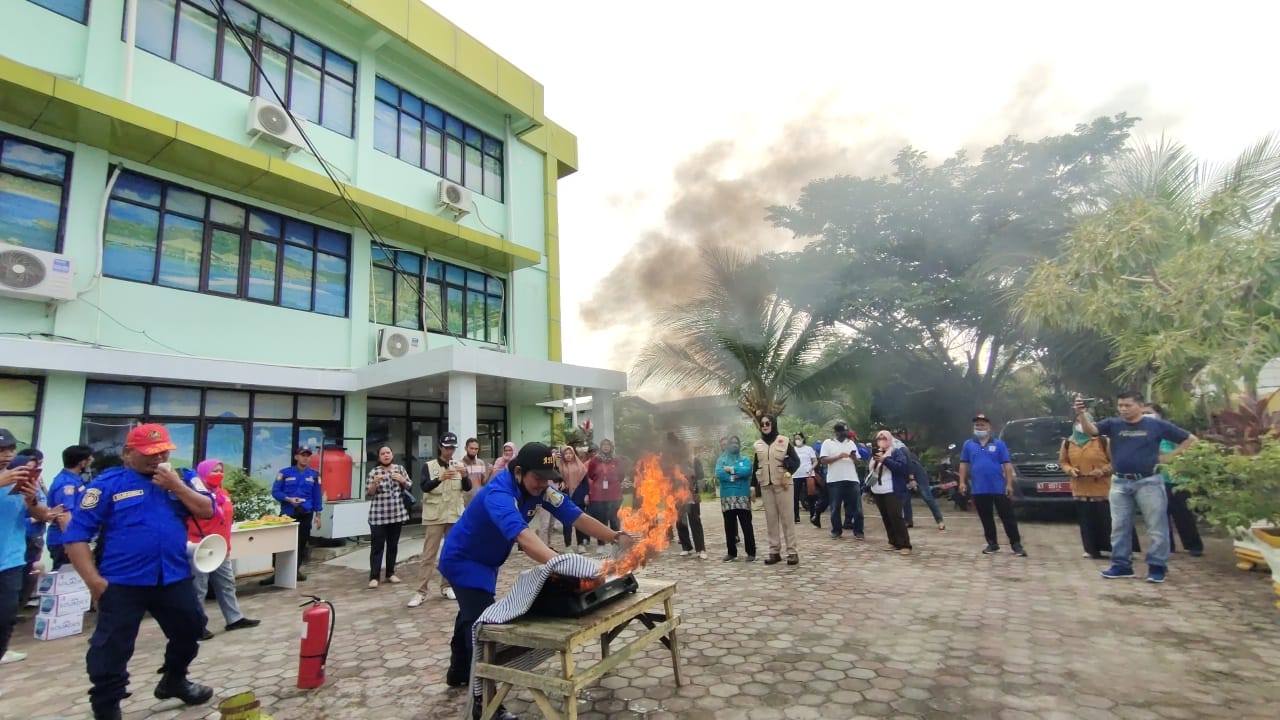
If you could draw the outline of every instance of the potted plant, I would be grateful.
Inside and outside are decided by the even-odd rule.
[[[1212,417],[1212,430],[1204,436],[1205,441],[1193,445],[1170,462],[1168,469],[1176,484],[1191,493],[1190,507],[1203,513],[1209,523],[1226,531],[1234,539],[1238,568],[1249,569],[1264,564],[1270,566],[1275,589],[1280,595],[1280,414],[1269,409],[1275,393],[1262,398],[1242,397],[1237,407],[1217,413]]]

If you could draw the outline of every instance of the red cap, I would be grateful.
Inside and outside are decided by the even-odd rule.
[[[142,424],[130,430],[126,438],[125,447],[133,449],[144,455],[155,455],[165,451],[176,450],[176,446],[172,443],[168,430],[161,424]]]

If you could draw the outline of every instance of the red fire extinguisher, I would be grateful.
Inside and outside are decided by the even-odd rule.
[[[303,624],[300,651],[297,687],[303,689],[311,689],[319,687],[324,683],[326,661],[336,623],[336,611],[331,603],[315,596],[306,596],[310,599],[299,607],[307,607],[303,614]]]

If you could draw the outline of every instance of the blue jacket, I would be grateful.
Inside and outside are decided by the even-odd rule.
[[[323,506],[323,493],[319,475],[312,467],[298,470],[296,466],[290,466],[280,471],[277,475],[272,487],[272,496],[281,503],[281,515],[294,516],[294,505],[285,500],[289,497],[300,497],[304,499],[304,503],[298,507],[298,511],[308,513],[319,512]]]
[[[895,448],[890,455],[884,457],[883,464],[891,471],[893,482],[893,489],[895,493],[903,493],[908,492],[908,476],[910,472],[910,463],[906,451],[902,448]]]
[[[480,489],[445,537],[438,564],[439,571],[453,586],[481,590],[491,594],[495,593],[498,570],[508,559],[516,537],[526,528],[539,507],[544,508],[567,527],[572,525],[583,512],[568,497],[551,486],[540,496],[527,496],[508,470],[503,470]]]
[[[81,499],[80,504],[62,538],[63,543],[87,542],[100,534],[105,548],[98,572],[109,582],[125,586],[153,587],[178,582],[191,576],[190,562],[187,555],[187,509],[176,497],[154,484],[151,479],[125,467],[115,467],[104,472],[91,483]],[[215,502],[198,478],[188,471],[183,473],[183,482],[207,496],[212,510]]]
[[[734,454],[727,451],[717,460],[716,469],[716,474],[719,484],[721,497],[748,497],[750,489],[752,470],[752,458],[738,453]],[[732,467],[732,474],[725,471],[724,467]]]
[[[85,490],[84,482],[81,476],[64,468],[54,479],[49,489],[49,507],[55,507],[61,505],[74,516]],[[57,523],[50,523],[47,533],[46,544],[52,548],[63,544],[63,534]]]

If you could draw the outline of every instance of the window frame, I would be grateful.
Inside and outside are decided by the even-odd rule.
[[[442,260],[410,250],[395,248],[385,249],[392,255],[390,263],[377,257],[381,249],[375,246],[370,268],[370,321],[379,325],[427,332],[497,345],[506,345],[508,319],[506,309],[508,278]],[[398,285],[395,281],[404,270],[396,269],[400,253],[411,255],[421,260],[421,268],[415,279],[419,287],[418,320],[416,327],[397,324]],[[376,313],[376,287],[372,276],[376,270],[392,271],[392,324],[381,322]],[[481,293],[484,298],[483,337],[471,337],[468,332],[468,291]],[[447,297],[449,289],[459,290],[462,296],[461,317],[461,330],[455,333],[449,330],[450,316]],[[427,292],[437,292],[441,314],[438,328],[431,326],[435,320],[422,306],[427,300]],[[491,337],[488,320],[491,301],[495,301],[501,318],[497,339]],[[467,282],[470,274],[482,277],[483,291],[470,288]],[[462,272],[462,283],[448,281],[449,267]],[[497,281],[503,290],[499,296],[489,292],[489,281]]]
[[[261,81],[264,49],[269,49],[286,55],[283,87],[276,86],[285,108],[294,113],[292,93],[294,66],[297,61],[320,72],[316,118],[306,118],[313,124],[351,139],[355,139],[358,97],[358,62],[265,13],[243,0],[236,0],[241,6],[255,14],[252,32],[238,28],[245,39],[252,57],[249,69],[248,89],[242,88],[224,78],[224,47],[229,42],[240,50],[239,41],[220,12],[211,13],[198,2],[191,0],[174,0],[174,15],[168,57],[163,56],[138,43],[140,49],[251,97],[262,97],[276,103],[275,97]],[[182,9],[185,5],[212,18],[216,23],[212,77],[178,63],[179,31]],[[349,112],[344,120],[345,130],[326,124],[325,101],[327,78],[350,88],[351,99]],[[289,32],[289,48],[283,48],[262,36],[261,28],[264,18]],[[295,49],[297,36],[320,48],[320,66],[298,55]],[[330,70],[330,54],[351,65],[351,80],[347,80],[342,74]]]
[[[378,74],[374,83],[384,83],[396,92],[397,102],[394,106],[379,96],[376,87],[374,95],[374,133],[376,138],[378,105],[392,110],[396,114],[395,135],[395,153],[390,153],[374,144],[375,150],[469,189],[473,192],[500,203],[505,203],[505,180],[507,172],[505,161],[505,141],[466,122],[435,104]],[[412,162],[401,156],[401,137],[407,119],[416,125],[420,144],[417,163]],[[467,147],[480,152],[480,162],[477,168],[479,176],[479,190],[468,186],[466,154]],[[440,139],[440,161],[436,167],[429,167],[426,160],[427,143],[425,139],[428,130],[437,134]],[[455,179],[448,171],[449,159],[448,144],[451,139],[461,146],[460,171]],[[500,170],[496,179],[495,197],[486,186],[485,159],[497,161]],[[440,115],[441,121],[438,126],[428,118],[427,107]],[[409,104],[416,104],[423,108],[418,116],[406,108],[407,99]],[[473,132],[477,137],[476,143],[470,143],[466,137]],[[490,151],[490,142],[496,150]]]
[[[78,19],[65,14],[37,0],[27,0],[35,5],[74,22],[87,26],[91,15],[91,0],[84,0],[83,19]]]
[[[45,378],[41,376],[14,374],[0,374],[0,379],[7,380],[15,380],[35,383],[36,392],[32,411],[19,411],[0,408],[0,427],[9,427],[5,423],[5,418],[32,418],[32,435],[31,442],[27,447],[37,447],[39,443],[41,421],[45,387]]]
[[[22,136],[0,130],[0,158],[3,158],[3,143],[8,140],[14,140],[43,150],[61,154],[65,159],[63,177],[59,184],[61,192],[59,205],[58,224],[55,240],[55,247],[51,252],[59,254],[63,252],[69,203],[69,187],[73,172],[74,152],[43,143],[31,140]],[[0,174],[10,174],[31,181],[54,185],[49,179],[36,176],[21,170],[0,166]],[[28,249],[46,251],[42,248],[26,248]]]
[[[184,185],[131,170],[121,172],[158,184],[160,194],[158,204],[153,206],[131,198],[117,195],[118,182],[107,201],[106,224],[111,223],[113,202],[158,212],[155,240],[155,252],[149,281],[117,276],[104,271],[104,275],[119,280],[256,303],[332,317],[350,318],[353,240],[351,233]],[[177,287],[161,282],[160,269],[162,264],[165,218],[169,215],[201,223],[201,248],[196,288]],[[303,248],[311,253],[310,278],[310,301],[308,308],[300,308],[282,303],[285,260],[285,251],[287,247]],[[228,293],[209,287],[214,235],[219,232],[233,234],[239,238],[236,291]],[[344,284],[345,301],[341,316],[317,310],[318,278],[322,256],[344,260],[347,268]],[[268,300],[250,296],[252,249],[257,242],[271,243],[275,249],[275,261],[272,298]],[[186,211],[170,209],[170,194],[175,190],[201,196],[205,200],[203,217],[197,217]],[[239,227],[222,222],[213,217],[214,201],[240,209],[245,220]],[[266,214],[279,219],[280,233],[278,237],[253,229],[254,214]],[[346,256],[320,247],[320,235],[325,231],[339,235],[346,239]],[[292,221],[310,228],[311,245],[291,240],[286,229]],[[107,251],[104,240],[104,256]]]

